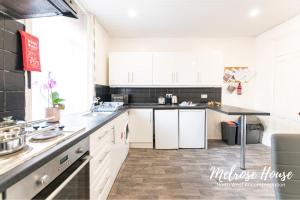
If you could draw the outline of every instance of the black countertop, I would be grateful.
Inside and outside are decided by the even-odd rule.
[[[85,127],[85,130],[64,141],[63,141],[47,151],[31,159],[16,167],[4,174],[0,175],[0,192],[4,191],[9,187],[23,178],[28,175],[32,172],[45,164],[72,146],[88,136],[118,116],[123,113],[128,109],[140,108],[161,109],[208,109],[216,111],[222,113],[230,115],[270,115],[270,113],[252,110],[236,107],[224,105],[220,106],[209,106],[206,104],[199,104],[195,106],[163,105],[153,104],[146,103],[144,104],[132,104],[124,106],[123,109],[119,110],[112,114],[102,118],[92,117],[83,116],[82,114],[75,115],[65,118],[61,120],[61,124],[65,124],[65,127],[70,127],[74,126],[78,127],[78,125]]]
[[[232,106],[224,105],[220,105],[222,106],[207,106],[207,109],[213,110],[215,111],[229,115],[253,115],[270,116],[270,113],[268,112],[264,112],[248,109]]]
[[[126,107],[129,108],[144,108],[163,109],[207,109],[212,110],[229,115],[264,115],[269,116],[270,114],[271,113],[247,109],[233,106],[223,105],[219,106],[213,105],[208,105],[205,103],[200,103],[195,105],[197,106],[189,106],[169,105],[163,105],[147,103],[138,103],[136,104],[131,104]]]
[[[137,103],[128,105],[127,104],[127,108],[145,108],[162,109],[205,109],[207,108],[207,104],[204,103],[196,104],[196,106],[183,106],[175,105],[171,104],[171,105],[168,104],[162,105],[150,103]]]

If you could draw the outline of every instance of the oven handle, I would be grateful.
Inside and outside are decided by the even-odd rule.
[[[70,182],[82,169],[83,168],[89,163],[92,158],[92,156],[88,155],[83,158],[80,158],[85,161],[70,175],[61,185],[60,185],[45,199],[48,200],[54,199],[55,196]]]

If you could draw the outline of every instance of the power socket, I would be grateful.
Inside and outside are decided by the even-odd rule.
[[[208,97],[208,95],[206,94],[201,94],[201,98],[203,99],[207,99]]]

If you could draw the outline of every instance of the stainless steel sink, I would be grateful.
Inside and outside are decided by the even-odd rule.
[[[114,113],[115,112],[88,112],[90,113],[83,114],[83,116],[90,117],[105,117]]]

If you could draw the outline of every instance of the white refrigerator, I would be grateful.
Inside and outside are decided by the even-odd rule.
[[[195,109],[188,109],[184,110],[184,109],[179,111],[179,148],[205,148],[205,131],[206,127],[205,126],[206,122],[205,121],[206,117],[205,116],[205,110]]]
[[[158,149],[178,149],[178,111],[177,109],[173,109],[171,110],[155,110],[155,148]]]

